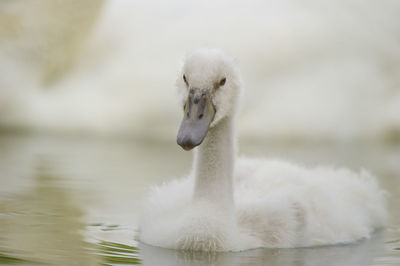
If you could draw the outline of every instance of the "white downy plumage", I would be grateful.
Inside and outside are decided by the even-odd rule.
[[[237,251],[260,247],[300,247],[346,243],[369,237],[375,229],[384,226],[386,218],[385,192],[380,189],[374,177],[367,172],[356,173],[346,169],[337,169],[322,167],[310,169],[286,162],[236,157],[235,119],[241,87],[240,76],[232,59],[217,50],[203,49],[188,55],[185,59],[182,74],[178,79],[177,86],[181,94],[183,106],[187,101],[190,89],[195,88],[201,91],[209,91],[215,112],[206,136],[195,152],[194,165],[190,175],[152,189],[143,207],[140,228],[140,240],[145,243],[166,248],[211,251]],[[224,78],[226,82],[217,88],[214,86]]]

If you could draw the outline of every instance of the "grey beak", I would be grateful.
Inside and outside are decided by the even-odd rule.
[[[202,91],[198,89],[191,89],[187,100],[185,105],[184,116],[178,134],[177,139],[177,143],[185,150],[190,150],[197,146],[201,144],[205,137],[209,128],[210,123],[213,121],[215,113],[215,109],[212,103],[209,91],[202,92]]]

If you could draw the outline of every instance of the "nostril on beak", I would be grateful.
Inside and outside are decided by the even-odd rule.
[[[201,114],[197,117],[200,119],[204,118],[203,117],[203,114]]]

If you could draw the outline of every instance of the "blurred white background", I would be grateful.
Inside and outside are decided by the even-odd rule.
[[[124,136],[144,136],[155,139],[174,140],[182,114],[176,98],[175,83],[183,54],[199,47],[217,47],[236,58],[243,75],[245,94],[238,125],[241,139],[298,141],[400,140],[400,2],[396,0],[348,0],[212,1],[139,1],[117,0],[109,1],[1,0],[0,6],[0,128],[7,131],[14,130],[76,134],[88,134]]]
[[[400,265],[400,218],[400,0],[281,0],[216,1],[55,0],[0,0],[0,261],[46,265],[99,265],[103,249],[97,245],[105,240],[135,246],[140,203],[149,187],[187,174],[191,167],[192,154],[182,150],[175,141],[182,114],[175,87],[183,54],[199,47],[216,47],[235,57],[243,75],[244,95],[238,126],[241,141],[240,153],[248,156],[282,158],[309,166],[319,165],[344,166],[356,171],[365,168],[378,176],[383,188],[391,194],[388,198],[391,216],[383,241],[380,237],[351,246],[296,250],[286,252],[262,251],[223,256],[229,265],[243,260],[248,265],[262,265],[268,262],[303,264],[348,265]],[[204,264],[199,256],[163,252],[139,246],[139,256],[147,263],[176,265],[179,258],[192,265]]]

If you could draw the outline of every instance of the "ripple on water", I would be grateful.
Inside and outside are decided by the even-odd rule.
[[[101,259],[100,265],[113,265],[124,264],[126,265],[141,264],[141,260],[138,256],[138,247],[131,246],[124,244],[108,241],[102,241],[97,244],[95,252]]]

